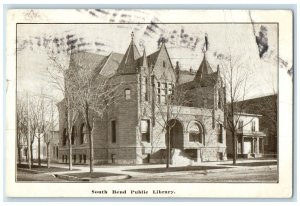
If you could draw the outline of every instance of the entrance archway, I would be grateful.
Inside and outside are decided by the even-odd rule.
[[[170,126],[170,148],[182,148],[184,143],[183,130],[183,126],[181,122],[176,119],[171,119],[168,124],[167,131],[168,132]],[[166,145],[168,142],[168,135],[166,135]]]

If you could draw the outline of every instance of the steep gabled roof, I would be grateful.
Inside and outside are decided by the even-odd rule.
[[[99,65],[101,68],[101,64],[102,64],[107,60],[107,56],[97,54],[86,52],[78,52],[76,53],[72,53],[70,57],[70,69],[75,69],[79,67],[86,70],[91,72],[99,68]]]
[[[209,74],[213,73],[213,71],[206,58],[206,57],[205,53],[203,59],[195,76],[194,80],[196,81],[200,81],[204,78],[206,77],[203,77]]]
[[[137,59],[140,58],[140,55],[136,46],[133,40],[134,39],[132,39],[130,44],[118,68],[117,72],[122,74],[126,74],[135,73],[137,72],[137,68],[138,64],[137,63]]]
[[[116,73],[119,66],[121,62],[124,55],[119,53],[111,53],[108,57],[105,63],[101,69],[101,74],[105,76],[111,76],[115,74]]]
[[[148,66],[154,65],[152,66],[154,66],[157,60],[157,58],[159,54],[160,50],[157,51],[147,56]]]
[[[111,76],[115,74],[120,64],[123,57],[123,54],[116,53],[112,53],[107,56],[86,52],[78,52],[76,53],[72,53],[70,59],[70,69],[75,69],[79,67],[86,70],[86,71],[91,73],[95,76],[99,74],[106,76]]]

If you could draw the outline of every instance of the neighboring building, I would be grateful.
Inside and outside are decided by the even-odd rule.
[[[174,68],[172,64],[166,47],[163,42],[159,50],[149,55],[144,52],[140,54],[132,39],[124,56],[113,52],[108,56],[104,56],[85,52],[73,53],[70,58],[70,70],[80,62],[80,66],[89,65],[95,65],[95,75],[100,74],[111,77],[111,81],[122,82],[120,91],[123,95],[122,104],[111,105],[110,112],[101,119],[97,119],[93,124],[94,149],[95,163],[137,164],[150,163],[165,163],[167,155],[166,134],[166,128],[163,127],[162,114],[158,113],[157,103],[164,105],[169,95],[173,95],[177,88],[184,89],[187,93],[187,97],[192,101],[181,107],[176,118],[170,120],[174,126],[171,131],[172,164],[182,163],[189,164],[198,163],[202,161],[216,161],[226,159],[226,135],[222,124],[217,124],[217,119],[224,120],[224,90],[222,80],[218,69],[214,72],[208,62],[205,55],[195,75],[180,71],[179,64]],[[73,150],[73,162],[78,163],[89,163],[89,145],[86,133],[86,126],[80,116],[74,125],[71,143]],[[60,136],[59,147],[59,162],[69,162],[69,150],[66,126],[66,109],[63,102],[58,103]],[[180,75],[186,73],[184,77]]]
[[[23,161],[27,161],[27,140],[26,136],[25,136],[22,134],[16,134],[21,136],[18,137],[20,138],[19,141],[17,140],[16,154],[19,155],[15,158],[17,158],[17,161],[19,161],[19,156],[22,162]]]
[[[59,131],[50,131],[49,130],[48,135],[51,136],[50,149],[50,158],[51,162],[58,162],[59,158],[58,150],[59,146]]]
[[[241,113],[242,114],[239,114],[234,116],[235,120],[237,123],[237,135],[236,133],[237,139],[237,156],[240,157],[246,158],[255,157],[262,157],[264,154],[264,145],[265,133],[261,132],[259,126],[259,117],[260,119],[262,115]],[[228,156],[233,156],[233,139],[231,131],[227,131],[226,134],[227,150]]]
[[[266,136],[264,140],[264,149],[265,155],[276,155],[278,150],[277,149],[277,140],[278,142],[277,136],[278,138],[277,131],[278,126],[277,117],[278,116],[277,109],[277,100],[278,96],[277,94],[273,94],[273,95],[264,96],[246,100],[242,101],[237,104],[243,104],[243,111],[249,113],[257,113],[261,115],[259,124],[260,130],[264,132]]]

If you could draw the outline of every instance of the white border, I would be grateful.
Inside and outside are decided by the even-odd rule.
[[[279,123],[279,184],[253,183],[248,183],[244,184],[238,183],[195,183],[191,184],[181,183],[163,183],[159,184],[149,183],[137,183],[133,184],[129,183],[104,183],[100,184],[90,183],[15,183],[15,169],[15,115],[15,109],[14,105],[15,101],[15,92],[11,92],[7,93],[6,112],[6,195],[10,197],[109,197],[117,197],[113,195],[93,196],[90,190],[100,188],[109,190],[114,189],[146,189],[175,190],[177,196],[164,196],[118,195],[118,197],[203,197],[209,198],[224,197],[273,198],[284,198],[291,197],[292,193],[292,112],[292,82],[285,70],[279,70]],[[8,10],[7,22],[6,45],[7,43],[6,72],[7,78],[12,80],[11,84],[14,85],[10,91],[15,91],[15,69],[7,69],[10,68],[16,68],[15,61],[15,46],[16,22],[27,22],[20,14],[21,10]],[[289,36],[279,40],[279,49],[285,44],[292,44],[292,13],[289,11],[278,11],[261,11],[260,19],[256,18],[256,21],[267,22],[279,22],[280,25],[284,25],[285,29],[281,31],[281,26],[279,28],[280,36]],[[56,15],[54,10],[43,10],[43,15],[47,17],[46,19],[35,19],[34,22],[61,22],[63,18],[63,22],[71,21],[81,22],[85,22],[85,18],[80,18],[68,17],[68,10],[64,10],[64,19],[61,15]],[[198,16],[200,11],[193,10],[188,17],[179,15],[174,13],[174,18],[170,18],[170,22],[181,22],[190,21],[199,22]],[[212,14],[216,11],[211,10],[213,19],[200,20],[207,22],[219,22],[224,21],[221,17],[219,20],[217,15]],[[292,51],[284,51],[280,50],[279,53],[286,52],[292,56]],[[98,18],[95,22],[99,22]]]

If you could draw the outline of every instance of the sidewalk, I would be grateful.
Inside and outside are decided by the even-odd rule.
[[[195,173],[200,174],[215,173],[233,170],[254,170],[258,167],[262,168],[263,167],[269,168],[273,167],[277,167],[276,160],[260,160],[253,159],[249,160],[238,160],[236,165],[232,165],[232,161],[210,162],[204,162],[196,166],[188,166],[170,165],[170,169],[166,169],[166,164],[158,164],[136,165],[94,165],[94,172],[111,173],[126,175],[133,177],[145,177],[162,176],[173,175],[178,174],[179,175]],[[89,172],[89,165],[73,165],[73,169],[77,171],[48,172],[50,173],[44,173],[53,175],[56,174],[61,175],[65,174],[85,172]],[[68,164],[52,164],[52,166],[66,168],[68,168]]]

